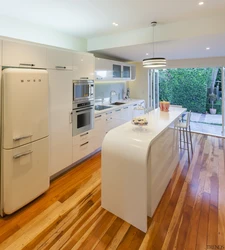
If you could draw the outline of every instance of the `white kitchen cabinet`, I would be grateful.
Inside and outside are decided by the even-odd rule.
[[[113,78],[115,79],[130,80],[131,78],[131,66],[127,64],[125,64],[121,62],[113,62],[112,66],[113,70]]]
[[[2,65],[5,66],[23,67],[40,68],[46,68],[46,48],[41,46],[36,45],[17,42],[11,41],[3,41],[2,60]]]
[[[93,132],[92,131],[94,130],[90,130],[88,131],[75,136],[73,136],[73,145],[81,144],[85,142],[90,140],[91,137]]]
[[[127,65],[124,65],[123,63],[122,68],[122,78],[124,78],[130,80],[131,78],[131,66]]]
[[[122,120],[122,108],[118,108],[116,109],[115,109],[113,117],[114,125],[115,127],[119,126],[124,123]]]
[[[90,130],[88,131],[73,137],[73,162],[75,162],[79,160],[88,155],[94,151],[93,146],[93,139],[92,141],[93,130]]]
[[[105,125],[106,121],[105,118],[105,114],[103,113],[104,114],[95,115],[95,117],[93,133],[91,140],[92,140],[93,150],[95,150],[101,147],[105,134]]]
[[[109,80],[113,79],[113,72],[112,65],[112,61],[110,60],[99,58],[95,58],[95,79],[98,80]]]
[[[130,121],[131,121],[132,117],[131,112],[131,106],[125,106],[127,107],[123,107],[122,110],[122,114],[121,115],[122,119],[122,123],[124,123]]]
[[[72,148],[72,114],[71,116],[72,108],[72,71],[68,71],[48,70],[49,74],[50,100],[50,159],[50,176],[58,172],[73,163]]]
[[[73,53],[73,78],[74,80],[81,79],[89,79],[94,80],[95,78],[95,58],[93,54],[87,53],[80,53],[76,52],[78,53]]]
[[[117,126],[116,118],[115,120],[114,118],[115,114],[114,112],[116,111],[108,111],[110,112],[106,112],[105,115],[105,122],[106,120],[105,127],[105,133],[109,132],[110,130]]]
[[[58,49],[47,48],[47,69],[67,70],[72,70],[73,60],[73,53],[71,52],[65,51]]]
[[[84,142],[79,144],[73,145],[73,162],[76,162],[81,159],[88,155],[94,151],[93,148],[93,146],[90,140],[88,140]]]
[[[116,61],[108,60],[109,59],[96,58],[95,61],[95,79],[98,81],[105,80],[130,80],[131,78],[131,65]]]

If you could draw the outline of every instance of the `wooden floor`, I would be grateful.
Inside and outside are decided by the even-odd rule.
[[[101,191],[100,186],[101,178],[100,173],[101,157],[99,153],[52,182],[49,190],[43,195],[30,204],[13,215],[0,220],[0,249],[10,249],[14,250],[25,249],[88,249],[151,249],[155,250],[164,249],[190,250],[217,249],[225,249],[225,169],[224,158],[225,140],[219,138],[194,134],[194,155],[189,166],[186,152],[181,152],[181,159],[153,218],[149,219],[149,228],[146,234],[101,208]]]

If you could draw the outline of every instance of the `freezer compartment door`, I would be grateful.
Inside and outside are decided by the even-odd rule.
[[[18,69],[9,68],[3,70],[3,148],[8,149],[14,148],[48,136],[48,74],[46,70]]]
[[[5,149],[2,151],[3,163],[2,167],[3,195],[3,209],[5,214],[10,214],[27,204],[46,191],[49,187],[49,174],[48,170],[49,158],[48,159],[49,151],[49,141],[48,137],[37,141],[14,149],[6,150]]]

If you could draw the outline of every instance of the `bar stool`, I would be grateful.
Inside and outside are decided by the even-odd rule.
[[[187,115],[187,117],[186,122],[180,121],[174,126],[179,130],[180,134],[180,149],[184,149],[188,151],[188,159],[190,164],[190,155],[189,148],[191,145],[191,151],[193,156],[193,149],[192,138],[190,124],[191,111],[190,111],[186,113]],[[182,147],[182,142],[184,143],[184,147]],[[183,141],[182,138],[182,131],[183,133]],[[185,148],[185,143],[186,145],[187,148]],[[186,137],[185,139],[185,135],[186,133]]]

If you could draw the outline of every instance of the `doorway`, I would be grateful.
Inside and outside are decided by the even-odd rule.
[[[162,100],[169,101],[173,105],[181,105],[188,110],[192,110],[191,123],[191,128],[193,132],[197,132],[205,134],[210,134],[220,136],[225,136],[225,67],[215,68],[185,68],[163,69],[158,70],[154,69],[149,69],[148,74],[149,94],[148,107],[154,109],[159,107],[159,101]]]
[[[159,107],[159,70],[153,69],[149,69],[148,74],[148,87],[149,91],[148,98],[148,108],[155,109]]]

